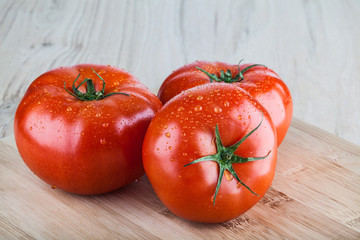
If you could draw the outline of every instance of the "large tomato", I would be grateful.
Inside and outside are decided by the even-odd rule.
[[[151,93],[134,77],[128,73],[115,67],[99,65],[82,64],[70,67],[61,67],[45,73],[31,83],[16,112],[14,126],[15,138],[18,149],[25,163],[36,175],[49,184],[66,191],[79,194],[101,194],[117,189],[142,176],[144,172],[141,154],[142,142],[149,123],[155,114],[161,107],[161,103],[156,96]]]
[[[232,65],[220,62],[215,62],[198,61],[184,66],[178,69],[168,76],[160,88],[158,95],[163,104],[181,92],[192,87],[212,82],[224,82],[237,85],[245,90],[256,99],[259,103],[263,105],[270,115],[277,131],[278,145],[280,145],[284,138],[291,122],[293,107],[291,95],[289,89],[276,73],[269,68],[258,64],[250,64]]]
[[[237,217],[252,207],[265,193],[271,184],[274,175],[277,153],[276,131],[268,113],[252,96],[242,89],[236,86],[223,83],[214,83],[195,87],[184,91],[167,102],[152,120],[147,131],[143,145],[143,160],[145,171],[157,195],[170,211],[177,215],[189,220],[204,222],[222,222]]]

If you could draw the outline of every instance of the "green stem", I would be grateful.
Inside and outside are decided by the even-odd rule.
[[[85,78],[76,88],[75,85],[76,81],[80,78],[80,73],[73,82],[72,87],[73,92],[71,92],[67,89],[65,81],[64,83],[64,87],[67,92],[72,96],[82,101],[87,101],[100,100],[107,97],[112,95],[119,94],[127,96],[131,96],[130,95],[125,93],[119,92],[114,92],[106,94],[105,93],[105,88],[106,84],[103,78],[92,68],[91,68],[96,75],[101,79],[103,83],[103,87],[100,91],[96,91],[93,80],[91,79]],[[84,93],[78,90],[81,85],[85,84],[86,82],[86,92]]]
[[[230,83],[239,82],[243,80],[244,80],[244,76],[245,72],[252,68],[258,66],[260,66],[267,67],[261,64],[254,64],[247,67],[242,70],[240,70],[240,64],[242,60],[241,60],[238,65],[239,73],[233,77],[232,76],[231,70],[227,69],[225,73],[224,70],[220,70],[220,73],[218,77],[216,74],[207,72],[207,71],[196,66],[194,67],[197,69],[201,71],[207,75],[210,79],[210,82],[221,82]]]
[[[219,174],[217,182],[213,201],[213,205],[215,205],[216,197],[220,188],[222,180],[225,170],[227,170],[233,175],[236,180],[253,194],[259,196],[249,187],[240,179],[233,167],[232,164],[237,163],[243,163],[260,160],[267,158],[271,154],[271,149],[266,156],[260,157],[243,157],[235,155],[234,153],[237,149],[241,143],[242,143],[259,128],[262,123],[263,119],[263,114],[262,111],[262,118],[259,124],[252,130],[236,143],[229,147],[223,146],[218,127],[218,125],[215,126],[215,137],[216,141],[217,153],[212,155],[205,156],[201,158],[195,160],[183,166],[185,167],[204,161],[213,161],[218,163],[219,169]]]

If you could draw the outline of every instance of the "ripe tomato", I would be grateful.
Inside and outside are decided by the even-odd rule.
[[[289,90],[286,85],[274,71],[262,65],[254,64],[231,65],[220,62],[215,62],[198,61],[184,66],[178,69],[168,76],[160,88],[158,95],[163,104],[181,92],[192,87],[208,83],[211,81],[215,82],[219,81],[237,85],[245,90],[256,99],[259,103],[263,105],[270,115],[277,131],[278,145],[280,145],[284,138],[291,122],[293,107],[291,95]]]
[[[265,193],[271,184],[274,175],[277,153],[276,131],[268,113],[252,96],[242,89],[236,86],[223,83],[215,83],[198,86],[184,91],[166,103],[152,120],[146,133],[143,145],[143,160],[145,171],[157,195],[170,211],[179,216],[189,220],[204,222],[223,222],[237,217],[252,207]]]
[[[61,67],[45,73],[31,83],[16,112],[14,124],[14,130],[17,147],[25,163],[38,177],[53,186],[69,192],[80,194],[99,194],[108,192],[119,188],[142,176],[144,172],[141,154],[142,142],[148,125],[155,114],[161,107],[161,103],[156,96],[151,93],[134,77],[128,73],[115,67],[99,65],[82,64],[70,67]]]

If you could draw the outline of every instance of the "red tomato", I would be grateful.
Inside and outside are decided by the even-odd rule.
[[[108,192],[119,188],[142,176],[144,172],[141,154],[142,142],[149,123],[155,114],[161,107],[161,103],[156,96],[151,93],[134,77],[125,71],[109,66],[84,64],[70,67],[61,67],[45,73],[36,79],[29,87],[16,112],[14,124],[15,138],[18,149],[25,163],[36,175],[49,184],[66,191],[79,194],[99,194]]]
[[[263,105],[270,115],[276,128],[278,145],[280,145],[284,138],[291,122],[293,107],[291,95],[289,90],[286,85],[274,71],[264,66],[256,64],[231,65],[220,62],[215,62],[198,61],[184,66],[178,69],[166,78],[159,91],[158,96],[163,104],[181,92],[192,87],[208,83],[211,81],[215,82],[220,81],[237,85],[245,90],[256,99],[259,103]],[[241,75],[238,74],[240,69]]]
[[[241,88],[233,85],[222,83],[213,83],[192,88],[181,93],[166,103],[153,119],[150,124],[143,143],[143,160],[145,171],[157,195],[170,211],[179,216],[189,220],[203,222],[223,222],[237,217],[252,207],[265,193],[271,184],[274,175],[277,153],[276,131],[268,113],[254,98]]]

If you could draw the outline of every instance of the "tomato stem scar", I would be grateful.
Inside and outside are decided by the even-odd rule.
[[[232,165],[234,163],[244,163],[264,159],[270,155],[271,149],[266,156],[260,157],[243,157],[235,155],[234,153],[243,142],[259,128],[262,123],[263,119],[263,111],[262,114],[262,118],[259,124],[252,130],[236,143],[229,147],[225,147],[222,142],[219,131],[218,125],[215,126],[215,137],[216,141],[217,153],[213,155],[204,156],[189,163],[183,166],[185,167],[197,163],[204,161],[213,161],[218,163],[219,169],[219,174],[213,201],[213,205],[215,206],[215,202],[222,180],[225,170],[228,170],[234,177],[238,182],[246,188],[252,193],[257,196],[259,196],[239,178]]]
[[[94,73],[101,79],[103,83],[103,87],[100,91],[96,91],[93,80],[88,78],[85,78],[76,88],[75,86],[75,82],[79,79],[80,75],[80,72],[79,74],[73,82],[72,87],[73,92],[71,92],[67,89],[65,81],[64,82],[64,87],[67,92],[72,96],[78,99],[83,101],[87,101],[100,100],[106,97],[117,94],[121,94],[126,96],[130,96],[131,95],[125,93],[119,92],[114,92],[106,94],[105,93],[105,86],[106,84],[103,78],[92,68],[91,68]],[[85,84],[86,82],[86,93],[84,93],[78,90],[81,85]]]

